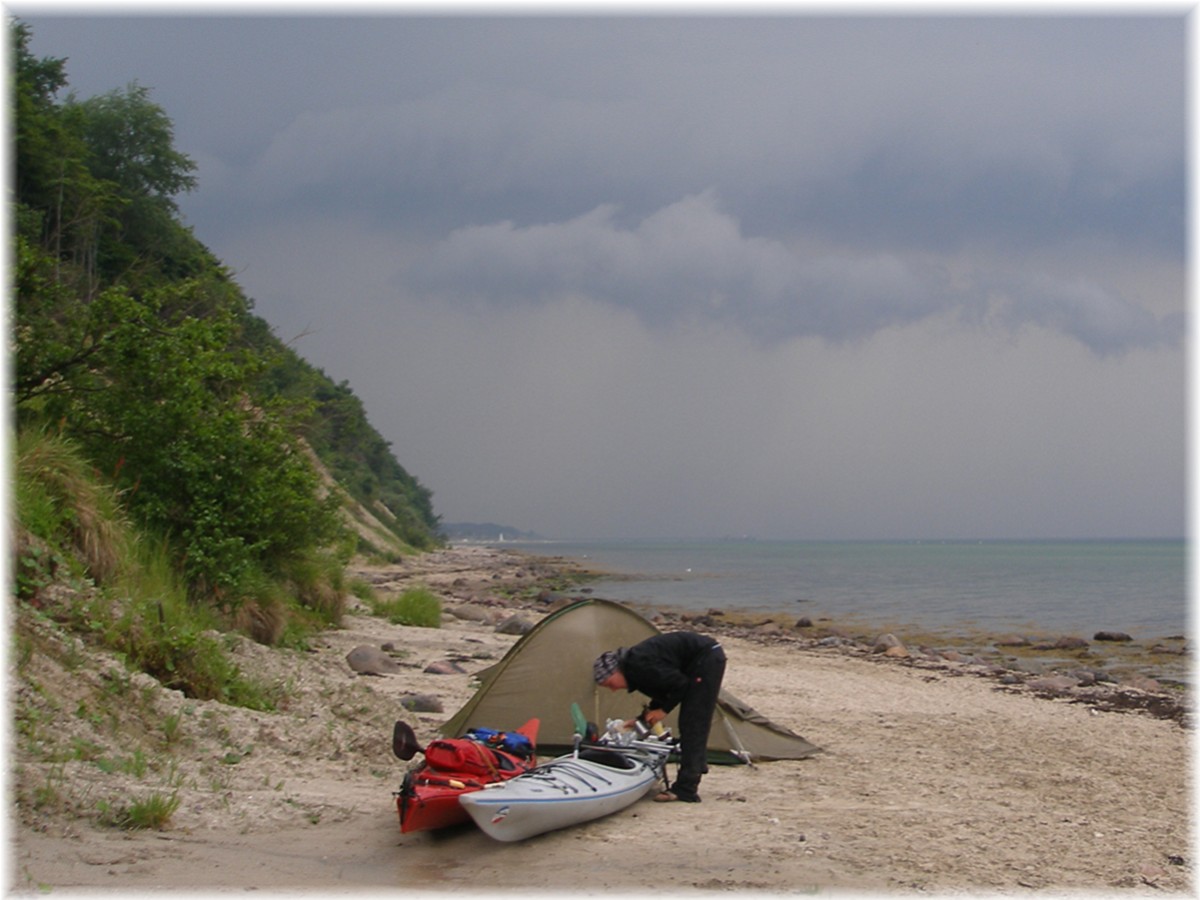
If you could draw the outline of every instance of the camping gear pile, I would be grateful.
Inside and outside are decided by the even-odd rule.
[[[423,763],[407,774],[397,798],[402,833],[473,820],[498,840],[514,840],[611,814],[639,800],[665,777],[665,762],[674,745],[669,732],[678,729],[677,710],[666,718],[664,735],[623,733],[612,724],[636,719],[641,703],[632,693],[601,691],[593,681],[591,661],[605,650],[634,644],[661,631],[626,605],[587,597],[548,615],[516,642],[499,662],[477,674],[480,684],[472,698],[438,730],[446,737],[429,743]],[[769,720],[723,689],[719,696],[709,737],[708,762],[722,764],[806,758],[820,751],[816,745]],[[398,722],[393,747],[400,759],[412,759],[417,751],[416,739],[403,733],[408,727]],[[515,754],[494,739],[496,734],[528,737],[529,756]],[[494,769],[479,761],[459,740],[496,750]],[[558,757],[538,767],[535,752],[554,754]],[[592,722],[608,722],[606,733],[600,736]],[[442,753],[442,744],[450,744],[455,754]]]

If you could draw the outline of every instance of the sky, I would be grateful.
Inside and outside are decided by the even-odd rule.
[[[185,222],[228,267],[274,332],[337,382],[347,381],[401,464],[429,490],[442,522],[493,522],[563,540],[650,538],[872,539],[1182,537],[1187,523],[1187,73],[1189,26],[1185,6],[1141,14],[915,11],[844,15],[796,6],[749,16],[698,10],[668,14],[376,7],[353,15],[306,7],[263,15],[130,13],[13,3],[7,9],[32,27],[34,55],[64,58],[71,89],[84,98],[138,82],[174,121],[176,146],[197,164],[198,189],[178,199]]]

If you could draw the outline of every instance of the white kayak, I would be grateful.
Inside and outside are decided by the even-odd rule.
[[[462,794],[459,801],[479,827],[492,838],[501,841],[514,841],[610,815],[631,805],[649,793],[664,776],[663,767],[671,745],[638,742],[616,748],[595,744],[582,747],[574,753],[556,758],[512,779],[488,785],[481,790]]]

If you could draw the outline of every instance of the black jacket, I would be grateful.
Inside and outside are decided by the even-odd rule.
[[[714,638],[685,631],[678,631],[653,636],[627,649],[622,656],[619,664],[630,691],[637,691],[651,698],[648,707],[669,712],[681,702],[700,662],[718,642]]]

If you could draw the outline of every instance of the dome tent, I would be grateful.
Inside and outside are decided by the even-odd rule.
[[[513,731],[532,716],[541,719],[538,749],[543,756],[570,751],[575,731],[569,708],[576,702],[588,719],[602,727],[609,718],[629,719],[639,714],[644,699],[641,694],[604,689],[593,682],[592,662],[602,651],[629,646],[661,632],[653,624],[622,603],[587,597],[548,615],[513,645],[500,661],[477,674],[481,684],[470,700],[440,728],[441,734],[454,737],[476,727]],[[807,758],[820,749],[802,737],[774,723],[722,689],[709,738],[708,757],[713,764]],[[678,735],[677,709],[664,722]]]

